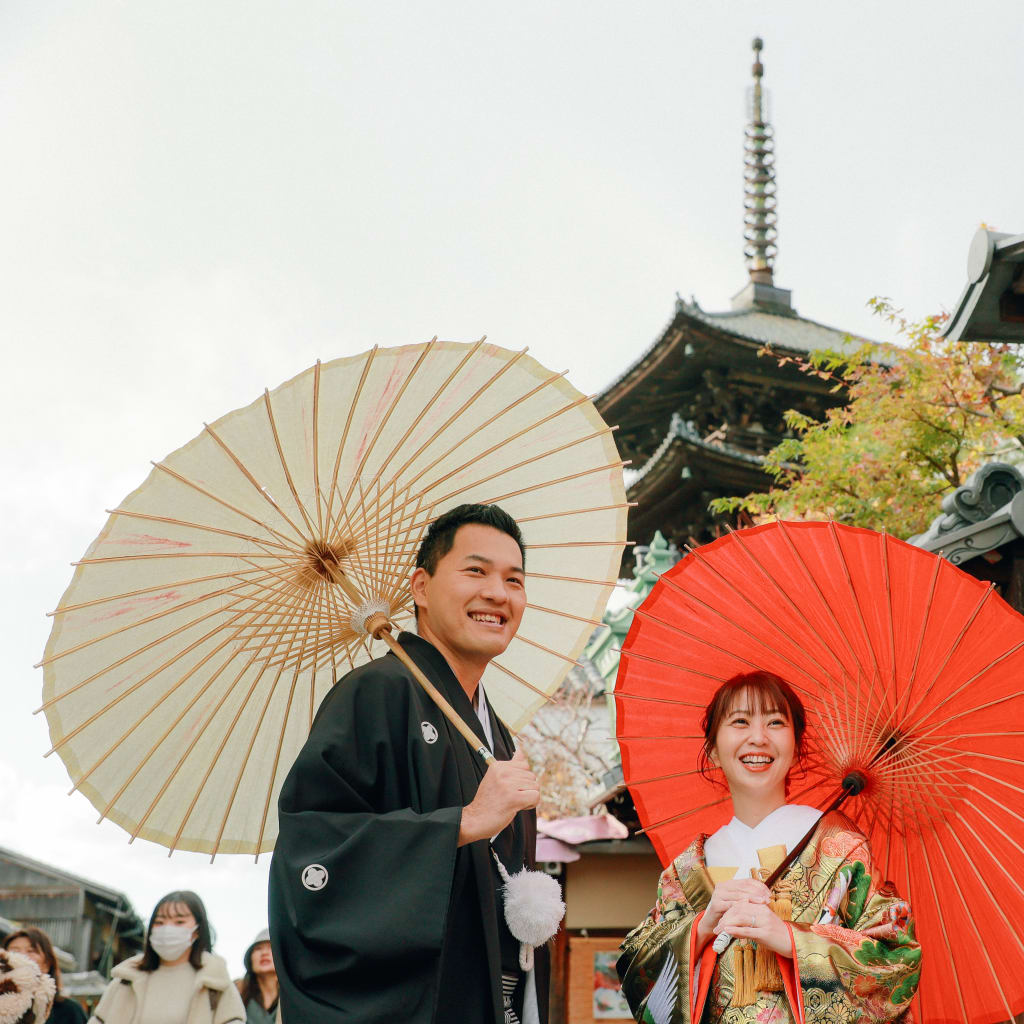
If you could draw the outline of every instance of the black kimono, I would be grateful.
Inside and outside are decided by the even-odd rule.
[[[501,1024],[504,1020],[500,976],[517,950],[503,919],[497,874],[486,840],[457,847],[462,810],[473,799],[485,766],[395,656],[389,654],[343,676],[321,704],[308,739],[283,784],[279,802],[280,831],[270,871],[270,931],[281,994],[282,1019],[289,1024],[393,1024]],[[482,729],[470,701],[440,652],[421,637],[403,632],[398,641],[483,741]],[[521,812],[493,844],[510,873],[533,861],[536,831],[534,812]],[[511,758],[513,742],[505,725],[491,714],[496,758]],[[547,958],[538,949],[536,978],[541,1021],[547,1014]]]

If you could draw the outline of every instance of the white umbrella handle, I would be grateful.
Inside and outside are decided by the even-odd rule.
[[[732,936],[723,932],[716,937],[712,947],[714,952],[719,955],[725,951],[732,939]]]

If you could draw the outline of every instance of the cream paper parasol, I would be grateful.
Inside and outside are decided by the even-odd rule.
[[[463,502],[498,503],[520,522],[528,550],[528,604],[518,636],[483,676],[490,701],[512,730],[521,727],[557,687],[597,625],[618,574],[627,512],[620,460],[611,433],[588,398],[525,354],[486,344],[436,341],[381,350],[317,365],[212,425],[155,466],[143,484],[120,504],[79,563],[57,610],[45,653],[43,705],[53,743],[75,785],[101,813],[131,833],[176,850],[255,854],[272,849],[276,836],[275,798],[323,697],[341,674],[394,646],[387,622],[400,628],[413,620],[408,583],[420,537],[431,520]]]

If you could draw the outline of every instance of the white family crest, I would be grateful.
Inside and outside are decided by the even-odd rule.
[[[321,864],[310,864],[305,867],[301,874],[301,880],[304,887],[311,891],[318,891],[322,889],[326,886],[328,879],[328,872]]]
[[[436,742],[438,738],[438,732],[434,725],[428,721],[423,721],[421,724],[421,729],[424,740],[429,744],[432,744]]]

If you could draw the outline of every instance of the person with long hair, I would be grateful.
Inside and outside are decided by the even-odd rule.
[[[698,835],[661,875],[656,902],[647,919],[627,936],[617,965],[625,996],[636,1019],[654,1024],[683,1024],[700,1021],[847,1024],[860,1020],[905,1021],[920,978],[921,956],[909,905],[877,873],[866,838],[841,811],[824,816],[814,808],[787,802],[787,782],[802,756],[806,717],[802,702],[789,684],[771,673],[756,671],[735,676],[720,687],[705,710],[700,772],[728,786],[735,817],[712,835]],[[815,825],[812,840],[770,892],[763,882]],[[721,955],[714,940],[723,933],[733,940]]]
[[[150,920],[143,952],[117,965],[112,972],[112,978],[88,1024],[245,1024],[245,1012],[238,992],[231,980],[224,960],[212,952],[212,932],[202,900],[192,891],[175,891],[164,896],[156,905]]]
[[[254,939],[244,954],[243,960],[245,971],[243,978],[236,982],[245,1009],[247,1024],[273,1024],[277,1017],[279,988],[268,929],[264,929]]]
[[[26,956],[37,964],[41,972],[47,974],[53,979],[56,993],[51,1011],[44,1024],[85,1024],[86,1016],[80,1005],[62,994],[61,974],[52,943],[46,932],[36,927],[28,926],[8,934],[3,941],[3,948]]]

